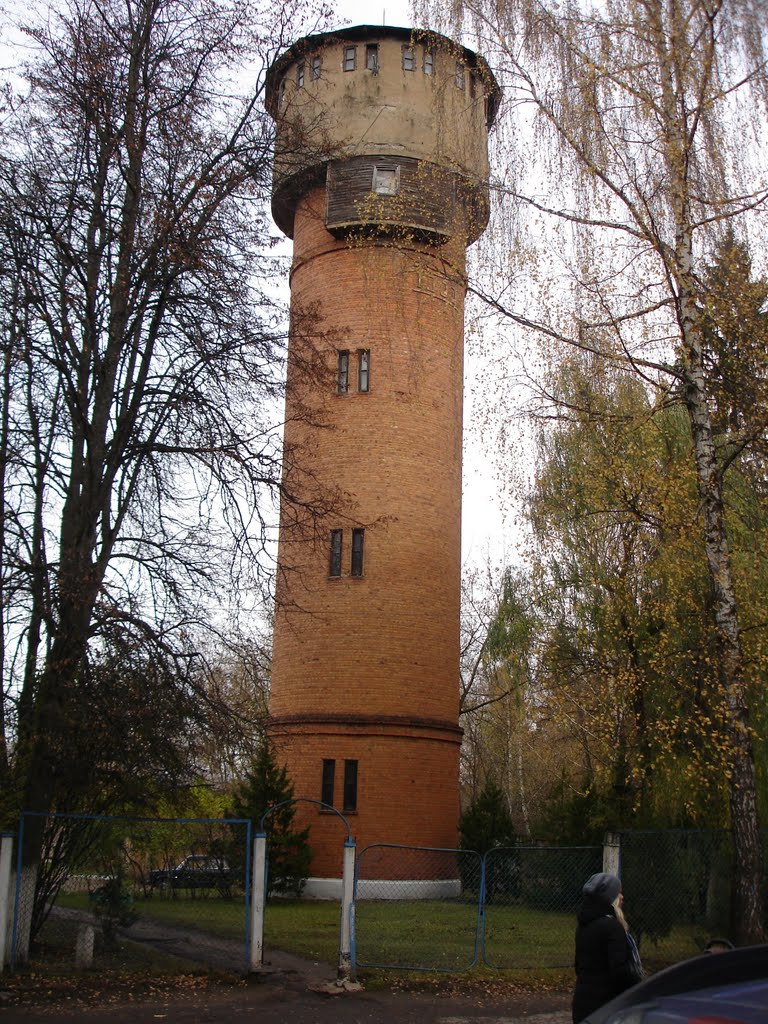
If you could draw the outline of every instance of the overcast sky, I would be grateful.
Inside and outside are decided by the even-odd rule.
[[[409,27],[411,23],[408,0],[339,0],[335,5],[339,15],[339,21],[349,20],[350,24],[382,24]]]

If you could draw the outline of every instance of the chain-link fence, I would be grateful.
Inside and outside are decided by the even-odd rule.
[[[602,870],[602,847],[564,848],[556,847],[520,846],[491,850],[485,857],[485,897],[483,943],[483,959],[488,966],[498,968],[563,967],[572,965],[575,919],[584,882],[591,874]]]
[[[651,968],[700,953],[709,937],[730,935],[733,867],[733,848],[730,834],[724,831],[669,830],[665,831],[628,831],[621,834],[621,875],[625,899],[624,908],[633,933],[638,938],[644,962]]]
[[[482,957],[486,965],[499,968],[568,966],[572,963],[575,914],[584,880],[602,867],[602,848],[511,847],[495,849],[484,856],[465,850],[439,850],[379,844],[362,850],[358,858],[355,897],[355,962],[360,966],[449,971],[469,969]]]
[[[248,968],[251,828],[248,821],[215,819],[160,819],[24,814],[13,858],[15,882],[8,943],[12,963],[25,962],[35,942],[60,950],[62,959],[96,966],[117,939],[153,950],[158,962],[170,954],[181,959],[179,970],[189,961],[227,968]],[[356,868],[353,955],[357,966],[448,971],[465,971],[479,962],[498,969],[563,967],[572,965],[575,918],[585,878],[603,868],[603,848],[523,846],[495,849],[482,857],[475,852],[379,844],[359,851]],[[605,848],[614,871],[618,852],[627,915],[649,971],[699,953],[709,937],[730,935],[733,853],[728,832],[680,831],[624,833]],[[35,871],[25,868],[19,850],[26,841],[44,852]],[[302,918],[288,916],[274,948],[292,948],[290,929]],[[328,915],[330,962],[338,933],[338,912]]]
[[[26,962],[38,944],[61,950],[61,957],[85,966],[114,951],[119,941],[139,943],[155,952],[158,963],[164,955],[230,968],[248,965],[248,911],[250,899],[250,821],[236,819],[160,819],[24,813],[18,834],[11,963]],[[33,869],[25,866],[24,849],[42,852]]]
[[[409,847],[383,844],[366,847],[358,854],[355,884],[354,960],[358,966],[364,966],[442,971],[463,971],[477,963],[479,943],[479,899],[482,877],[482,858],[472,851]]]
[[[463,970],[481,960],[487,966],[504,969],[571,967],[575,926],[584,881],[595,872],[618,869],[623,885],[625,910],[647,969],[653,971],[700,953],[710,937],[731,937],[734,859],[731,833],[723,831],[670,830],[627,832],[612,835],[606,848],[523,846],[494,849],[483,857],[469,851],[430,850],[391,845],[368,847],[359,855],[356,886],[356,962],[361,966],[380,966],[430,970]],[[768,871],[768,832],[763,832],[764,852]]]

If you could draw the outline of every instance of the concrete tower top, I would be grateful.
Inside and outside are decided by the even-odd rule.
[[[280,229],[292,238],[296,200],[313,185],[326,184],[328,192],[327,230],[339,235],[375,225],[377,233],[406,229],[437,245],[454,234],[460,213],[468,242],[478,237],[488,220],[488,131],[493,123],[500,99],[500,89],[484,58],[438,33],[404,28],[363,25],[305,37],[288,49],[272,66],[267,74],[266,105],[277,124],[273,216]]]

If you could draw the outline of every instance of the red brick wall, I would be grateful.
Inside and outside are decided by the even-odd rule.
[[[323,758],[335,758],[335,806],[343,813],[342,801],[344,760],[350,758],[359,760],[358,812],[344,814],[359,851],[368,844],[379,842],[450,848],[457,846],[458,784],[458,763],[459,747],[455,739],[377,733],[375,727],[358,727],[357,731],[334,732],[324,727],[321,733],[306,727],[300,731],[298,727],[286,735],[278,734],[275,738],[278,752],[288,764],[295,780],[299,780],[294,793],[319,800]],[[310,840],[313,850],[312,875],[319,877],[341,877],[342,847],[346,836],[342,822],[335,814],[321,811],[316,805],[297,803],[295,824],[311,826]]]
[[[376,840],[434,846],[454,846],[458,814],[458,697],[464,249],[461,240],[439,249],[384,240],[336,241],[323,226],[324,189],[317,189],[298,204],[291,283],[293,313],[286,420],[286,486],[309,497],[317,485],[339,488],[339,507],[317,526],[301,531],[287,508],[282,519],[279,559],[281,569],[274,639],[271,705],[272,732],[285,758],[296,795],[320,799],[322,758],[337,759],[337,796],[341,798],[343,759],[359,761],[358,807],[353,830],[360,846]],[[338,822],[314,808],[303,808],[302,816],[312,823],[313,875],[336,874],[342,839]],[[352,526],[365,526],[365,567],[362,579],[348,576]],[[344,529],[343,577],[329,579],[329,530]],[[336,349],[350,349],[350,390],[345,396],[335,393]],[[356,393],[357,348],[370,349],[370,392]],[[313,345],[326,371],[325,377],[308,368]],[[307,332],[307,310],[318,318]]]

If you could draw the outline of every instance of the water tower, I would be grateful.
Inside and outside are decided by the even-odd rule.
[[[273,219],[294,244],[290,278],[292,313],[286,400],[284,488],[295,500],[330,494],[333,510],[318,524],[289,501],[282,506],[269,730],[281,762],[286,762],[296,795],[324,802],[345,813],[359,847],[378,841],[441,847],[456,846],[459,811],[459,647],[465,250],[484,230],[488,217],[488,133],[498,105],[498,85],[483,58],[439,34],[392,27],[360,26],[303,38],[282,55],[268,72],[266,104],[277,125]],[[316,805],[299,804],[301,824],[310,823],[314,857],[309,891],[322,892],[324,879],[339,878],[342,836],[336,816]]]

